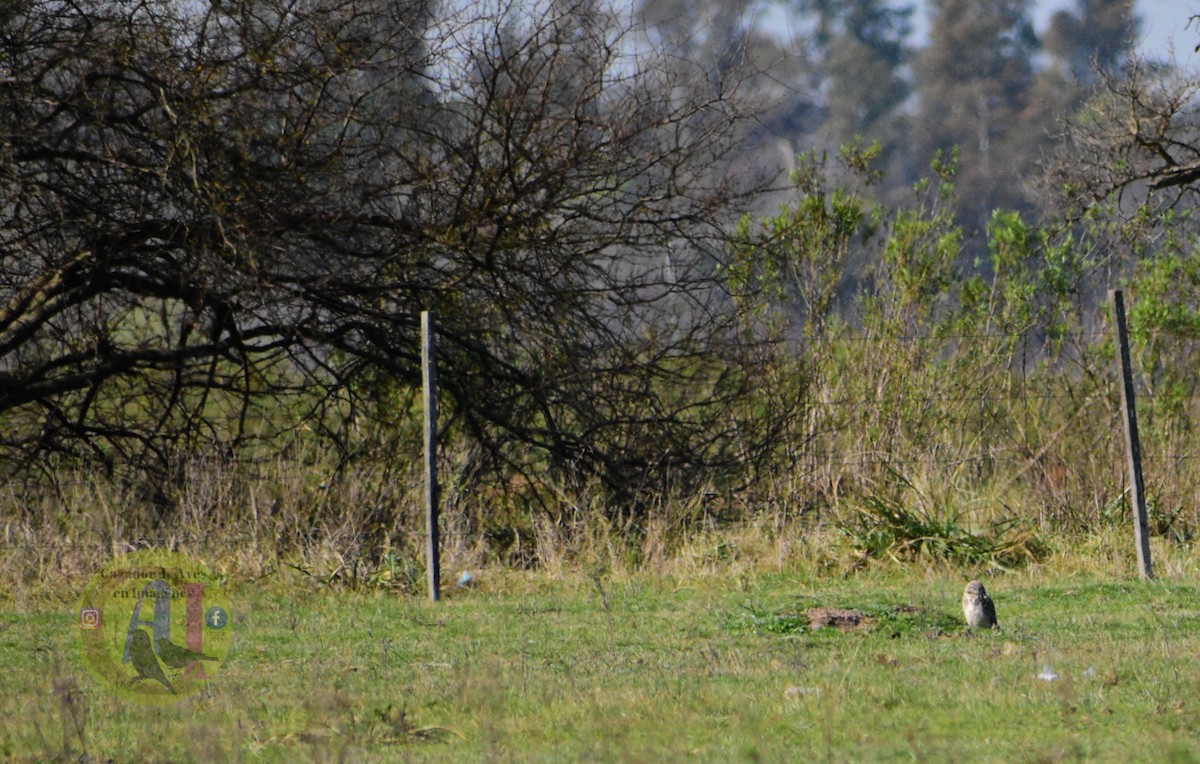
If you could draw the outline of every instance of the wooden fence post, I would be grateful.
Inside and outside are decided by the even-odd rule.
[[[1141,462],[1140,445],[1136,415],[1130,352],[1127,332],[1123,294],[1122,290],[1109,290],[1109,298],[1117,337],[1118,349],[1117,355],[1122,387],[1122,417],[1124,421],[1126,447],[1134,517],[1134,535],[1137,552],[1138,572],[1143,579],[1153,579],[1152,565],[1148,539],[1148,527]]]
[[[439,519],[439,491],[436,460],[438,432],[437,389],[433,324],[433,318],[430,312],[424,310],[421,314],[421,336],[424,424],[425,495],[427,528],[427,563],[429,595],[432,602],[440,599]]]

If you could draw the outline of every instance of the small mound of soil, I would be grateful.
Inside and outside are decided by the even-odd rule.
[[[811,630],[828,627],[833,627],[843,631],[851,631],[863,628],[868,628],[874,620],[857,611],[840,608],[819,607],[808,609],[805,613]]]

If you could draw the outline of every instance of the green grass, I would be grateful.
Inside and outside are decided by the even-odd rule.
[[[760,761],[1199,761],[1200,746],[1200,591],[1184,576],[1149,583],[1034,570],[987,579],[1003,625],[1002,633],[964,634],[958,605],[965,574],[879,566],[853,577],[819,578],[805,574],[759,573],[597,577],[484,571],[479,589],[452,591],[440,605],[380,592],[352,593],[312,588],[294,579],[233,590],[236,636],[229,660],[205,692],[165,706],[132,703],[99,686],[79,663],[70,598],[11,596],[0,605],[0,757],[21,761],[78,760],[83,750],[96,761],[660,761],[665,760]],[[856,609],[869,618],[856,631],[810,630],[804,611],[818,606]],[[1035,678],[1045,664],[1060,676],[1052,683]]]

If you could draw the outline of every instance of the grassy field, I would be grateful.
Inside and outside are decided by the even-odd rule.
[[[1146,584],[1114,570],[1054,563],[985,578],[1004,629],[997,633],[965,634],[958,602],[968,571],[873,564],[848,576],[739,566],[657,574],[483,571],[475,588],[452,590],[440,605],[379,591],[333,591],[284,574],[231,587],[236,635],[227,663],[206,690],[169,705],[140,704],[116,697],[80,666],[71,596],[6,591],[0,604],[0,757],[20,761],[651,761],[692,759],[714,761],[1075,761],[1200,761],[1200,594],[1189,548],[1169,548],[1160,579]],[[854,629],[810,628],[809,613],[820,607],[853,609],[863,617]]]

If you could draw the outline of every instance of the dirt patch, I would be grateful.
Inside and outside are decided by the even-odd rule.
[[[828,627],[832,627],[842,631],[851,631],[871,628],[875,620],[858,611],[840,608],[818,607],[806,610],[805,615],[808,620],[810,629],[814,630]]]

